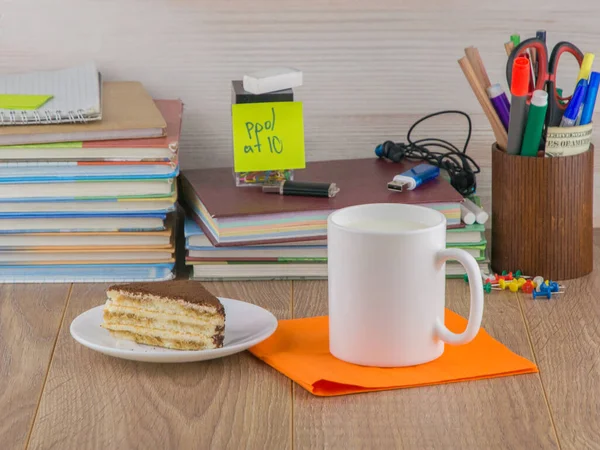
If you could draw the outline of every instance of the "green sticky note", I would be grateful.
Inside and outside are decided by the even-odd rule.
[[[60,142],[58,143],[51,143],[29,144],[20,144],[14,145],[0,146],[0,149],[30,149],[28,148],[37,149],[50,149],[61,148],[59,149],[68,148],[83,148],[83,142]]]
[[[21,110],[35,110],[39,108],[52,98],[53,98],[53,95],[34,95],[12,94],[0,94],[0,109]]]
[[[234,172],[260,171],[305,168],[305,150],[302,102],[271,102],[266,103],[232,104],[232,125],[234,156]]]

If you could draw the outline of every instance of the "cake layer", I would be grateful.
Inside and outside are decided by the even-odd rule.
[[[195,323],[197,324],[184,323],[177,320],[173,320],[170,316],[164,316],[148,317],[147,313],[137,314],[126,312],[106,310],[105,308],[103,319],[108,325],[113,324],[118,324],[143,327],[179,333],[185,333],[202,335],[206,335],[210,337],[219,332],[223,327],[222,325],[209,323]]]
[[[110,330],[111,335],[117,339],[124,339],[136,342],[140,344],[163,347],[178,350],[203,350],[216,348],[212,342],[213,341],[196,342],[174,339],[160,338],[138,334],[126,331],[114,331]]]
[[[156,345],[163,346],[157,342],[180,341],[193,345],[197,348],[215,348],[221,346],[224,337],[223,332],[213,335],[200,334],[182,333],[145,327],[137,325],[131,325],[109,322],[104,322],[102,326],[112,332],[127,332],[133,334],[138,335],[157,343],[150,345]]]
[[[210,314],[199,315],[195,313],[186,315],[176,314],[155,310],[151,310],[142,307],[124,306],[109,300],[105,303],[104,312],[109,312],[115,314],[119,314],[130,318],[151,319],[157,320],[163,322],[167,321],[176,324],[188,325],[201,327],[201,329],[208,327],[213,327],[224,326],[224,320],[221,316]]]
[[[132,299],[143,301],[158,302],[174,305],[178,305],[187,309],[203,311],[212,311],[221,315],[225,314],[224,309],[218,298],[205,289],[202,285],[196,282],[188,280],[181,280],[159,283],[135,283],[111,286],[107,291],[109,298],[119,295]]]
[[[199,305],[192,309],[176,302],[165,301],[161,298],[148,296],[144,299],[135,298],[117,293],[119,292],[108,292],[108,298],[116,305],[127,307],[131,307],[156,312],[192,317],[203,319],[207,314],[212,315],[219,315],[217,309],[211,306]]]

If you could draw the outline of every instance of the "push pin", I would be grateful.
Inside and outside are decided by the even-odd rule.
[[[534,276],[533,282],[535,286],[535,287],[538,291],[542,283],[543,285],[544,283],[544,278],[540,276],[536,276],[535,278]]]
[[[497,275],[492,273],[493,274],[485,274],[487,275],[482,274],[482,278],[484,279],[484,283],[490,283],[494,284],[497,283],[498,279]]]
[[[525,278],[521,277],[522,278],[518,278],[517,280],[519,287],[521,287],[528,281]]]
[[[488,278],[485,278],[489,276],[481,272],[482,280],[484,283],[487,282]],[[469,283],[469,279],[468,274],[465,273],[463,276],[463,278],[464,282]]]
[[[549,281],[549,285],[552,285],[553,283],[557,285],[558,287],[562,289],[562,288],[566,287],[562,285],[557,282],[555,282],[551,280]]]
[[[538,291],[534,290],[532,293],[532,298],[535,299],[539,297],[546,297],[547,299],[551,299],[553,294],[550,290],[542,291]],[[556,294],[560,294],[565,292],[560,291],[558,292],[553,293]]]
[[[514,277],[512,272],[503,271],[501,275],[507,280],[512,281]]]
[[[529,294],[530,294],[534,291],[534,287],[532,282],[531,280],[527,280],[526,283],[521,286],[522,293],[523,292]]]
[[[550,291],[550,287],[544,283],[542,283],[537,289],[538,292],[546,292]]]
[[[527,279],[532,278],[532,277],[524,275],[521,270],[517,270],[514,275],[517,278],[523,278]]]
[[[510,291],[514,293],[518,292],[520,287],[517,280],[512,280],[508,285]]]
[[[502,289],[492,287],[491,283],[485,283],[483,286],[484,292],[489,294],[493,290],[500,290]]]
[[[549,285],[543,284],[540,288],[539,290],[543,292],[549,291],[552,292],[558,292],[562,286],[555,282],[551,282]]]
[[[501,290],[505,290],[508,286],[508,284],[502,277],[498,282],[498,286],[499,286]]]

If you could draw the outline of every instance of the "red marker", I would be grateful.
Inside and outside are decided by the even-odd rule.
[[[522,140],[527,120],[528,107],[527,103],[529,90],[530,76],[530,61],[525,57],[517,57],[514,61],[512,73],[511,86],[512,101],[511,105],[510,114],[507,151],[509,154],[516,155],[520,153]]]

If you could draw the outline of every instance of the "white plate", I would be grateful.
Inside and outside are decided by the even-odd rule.
[[[88,310],[73,320],[70,327],[70,331],[73,338],[82,345],[107,355],[130,360],[149,362],[172,363],[193,362],[213,359],[231,355],[245,350],[263,341],[273,334],[277,327],[277,319],[268,311],[258,306],[241,301],[223,298],[219,298],[225,309],[226,317],[224,344],[222,348],[216,349],[194,351],[184,350],[175,350],[138,344],[132,341],[116,339],[105,329],[100,326],[103,320],[103,305]]]

